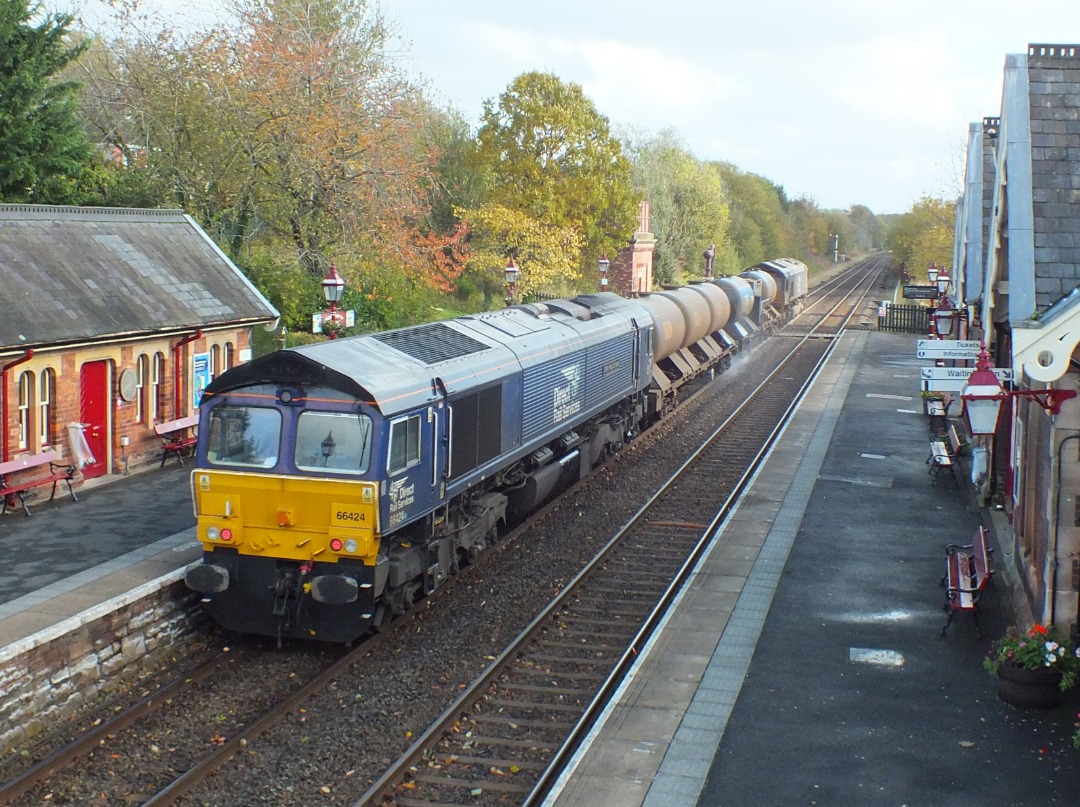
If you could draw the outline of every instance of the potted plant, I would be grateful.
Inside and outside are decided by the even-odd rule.
[[[1020,707],[1045,708],[1059,703],[1060,693],[1074,686],[1080,673],[1080,649],[1073,647],[1070,641],[1055,629],[1037,623],[1026,634],[1011,626],[1002,638],[995,642],[984,661],[984,666],[989,673],[998,677],[998,695],[1001,700]]]

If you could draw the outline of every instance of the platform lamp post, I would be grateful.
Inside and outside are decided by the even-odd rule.
[[[603,292],[607,291],[608,282],[607,273],[610,266],[610,262],[605,253],[603,254],[598,262],[600,277],[600,291]]]
[[[945,269],[941,269],[937,275],[936,284],[938,292],[943,296],[945,295],[951,283],[951,278]]]
[[[345,322],[344,312],[338,311],[338,304],[341,300],[345,286],[345,282],[336,269],[335,265],[331,263],[328,273],[321,283],[322,293],[330,309],[323,312],[323,318],[324,330],[328,330],[328,339],[336,339],[339,331]]]
[[[931,262],[927,270],[929,285],[937,285],[937,280],[939,272],[938,268],[935,262]]]
[[[514,304],[516,293],[516,287],[520,274],[520,270],[516,265],[512,255],[504,271],[504,277],[506,284],[507,295],[506,298],[506,305],[510,306]]]
[[[952,333],[953,323],[956,317],[956,313],[947,297],[943,294],[938,301],[933,314],[933,323],[935,335],[940,339],[944,339]]]
[[[1058,415],[1062,402],[1076,397],[1076,391],[1063,389],[1025,390],[1005,390],[990,364],[990,355],[983,345],[977,358],[976,367],[963,388],[960,397],[963,402],[971,435],[992,436],[996,431],[1002,403],[1010,398],[1021,397],[1033,400],[1051,415]]]

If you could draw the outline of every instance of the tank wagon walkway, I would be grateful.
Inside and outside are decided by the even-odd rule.
[[[969,543],[982,518],[967,484],[933,483],[927,472],[928,431],[920,400],[914,336],[849,331],[709,555],[703,559],[672,613],[641,655],[633,675],[615,697],[545,804],[549,807],[709,807],[752,804],[863,805],[1077,804],[1080,792],[1080,754],[1070,744],[1080,698],[1069,692],[1060,707],[1045,712],[1021,711],[1002,703],[981,662],[992,641],[1013,621],[1008,557],[995,556],[995,578],[981,608],[982,639],[976,637],[969,614],[960,614],[942,640],[945,543]]]

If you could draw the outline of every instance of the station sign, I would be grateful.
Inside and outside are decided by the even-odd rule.
[[[917,342],[917,358],[934,359],[976,360],[981,349],[981,343],[977,340],[947,340],[921,339]]]
[[[920,380],[926,390],[936,392],[961,392],[975,368],[965,367],[958,368],[950,367],[922,367],[920,371]],[[1012,368],[990,368],[1001,382],[1012,382],[1014,375]]]
[[[936,285],[905,285],[903,288],[903,298],[908,299],[915,299],[936,300],[940,295]]]

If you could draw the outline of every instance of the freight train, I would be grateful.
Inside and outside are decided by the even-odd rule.
[[[674,407],[679,390],[701,373],[726,367],[732,357],[800,311],[808,290],[807,266],[791,258],[761,263],[739,274],[626,299],[608,292],[523,304],[492,312],[277,351],[227,371],[208,384],[199,407],[199,436],[191,486],[203,559],[185,574],[186,586],[201,595],[213,619],[227,629],[251,634],[349,643],[370,630],[380,630],[492,544],[503,529],[588,473]]]

